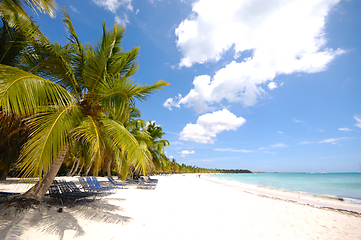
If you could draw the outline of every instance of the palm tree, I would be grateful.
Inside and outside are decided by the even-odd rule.
[[[170,145],[168,141],[166,140],[162,140],[161,137],[166,134],[163,132],[162,127],[157,125],[153,122],[149,121],[149,122],[146,129],[149,134],[151,138],[151,144],[148,148],[152,156],[152,161],[156,169],[160,169],[166,159],[168,159],[164,153],[164,147],[166,147]]]
[[[105,153],[110,153],[115,161],[122,162],[125,155],[127,162],[140,172],[146,173],[150,163],[144,157],[140,145],[123,124],[129,117],[129,109],[134,106],[136,100],[146,100],[149,95],[169,84],[161,80],[151,86],[142,86],[134,82],[131,77],[139,68],[135,61],[139,52],[139,48],[134,48],[128,52],[122,52],[121,43],[125,28],[118,28],[116,22],[112,30],[106,30],[104,23],[102,40],[94,46],[81,44],[75,32],[68,14],[64,8],[64,22],[67,26],[69,43],[64,46],[56,44],[43,44],[44,38],[27,51],[21,59],[22,66],[26,71],[7,66],[1,65],[0,86],[0,105],[4,112],[10,112],[18,114],[33,114],[28,123],[32,130],[31,137],[24,146],[19,166],[22,171],[23,177],[39,176],[39,182],[23,196],[39,199],[43,197],[56,175],[66,155],[69,143],[73,139],[88,146],[96,174],[100,163]]]

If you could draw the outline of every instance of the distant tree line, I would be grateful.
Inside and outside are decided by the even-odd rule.
[[[217,169],[215,170],[219,173],[253,173],[249,170],[237,169]]]

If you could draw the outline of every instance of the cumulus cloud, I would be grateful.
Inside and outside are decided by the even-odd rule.
[[[184,150],[182,151],[181,152],[182,156],[181,154],[182,157],[186,157],[186,155],[193,154],[196,152],[192,150],[193,151]]]
[[[188,123],[184,128],[180,134],[180,139],[186,141],[192,141],[200,143],[209,143],[213,144],[217,134],[223,132],[223,131],[236,130],[247,121],[243,117],[238,117],[226,109],[222,110],[216,111],[212,113],[208,113],[203,115],[198,118],[196,124]]]
[[[173,106],[179,108],[180,108],[180,103],[179,105],[178,99],[181,99],[182,97],[182,96],[180,93],[177,97],[173,98],[169,98],[164,102],[163,106],[169,109],[169,110],[173,110],[172,109]]]
[[[101,7],[103,7],[107,10],[112,11],[110,12],[116,13],[117,9],[122,6],[126,7],[129,10],[133,11],[132,0],[92,0],[95,4]]]
[[[230,102],[239,102],[246,106],[256,105],[258,98],[264,96],[265,92],[261,85],[273,80],[278,74],[290,74],[296,72],[316,73],[325,70],[328,64],[338,55],[345,52],[340,49],[325,48],[326,41],[325,32],[325,19],[330,10],[341,0],[315,0],[311,1],[297,0],[286,1],[282,0],[246,0],[242,1],[236,0],[199,0],[193,4],[193,15],[181,22],[175,31],[177,38],[177,46],[183,56],[180,62],[179,67],[189,67],[197,63],[201,64],[220,60],[225,52],[229,50],[234,50],[235,59],[246,50],[252,51],[252,56],[238,62],[234,60],[218,71],[213,76],[205,75],[196,77],[193,82],[194,88],[177,103],[196,108],[198,112],[208,111],[210,106],[219,103],[223,100]],[[276,85],[271,83],[270,89]]]
[[[356,126],[360,128],[361,128],[361,118],[359,118],[356,116],[354,116],[354,117],[357,122],[355,125]]]
[[[186,155],[190,154],[194,154],[196,152],[194,150],[190,151],[187,150],[183,150],[181,153],[181,154]]]
[[[275,82],[271,82],[268,84],[268,88],[271,90],[275,89],[276,87],[277,89],[277,84]]]

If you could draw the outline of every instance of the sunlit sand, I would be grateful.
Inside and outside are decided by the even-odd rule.
[[[146,190],[133,187],[126,189],[119,189],[115,194],[90,202],[86,201],[62,206],[59,201],[51,200],[45,197],[45,204],[30,210],[15,214],[14,210],[1,208],[0,229],[0,239],[134,239],[361,239],[361,215],[354,211],[342,211],[316,206],[296,202],[283,196],[272,196],[247,189],[211,181],[205,176],[198,178],[192,174],[187,175],[158,176],[159,182],[155,190]],[[29,188],[22,184],[5,184],[3,180],[0,184],[0,191],[15,191],[22,192]],[[72,180],[78,184],[77,178],[64,178],[68,180]],[[105,178],[100,178],[101,183],[105,184]]]

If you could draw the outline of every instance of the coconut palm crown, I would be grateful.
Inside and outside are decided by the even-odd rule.
[[[29,119],[28,123],[32,130],[29,139],[23,148],[19,165],[24,177],[39,176],[39,185],[44,174],[48,182],[53,180],[54,174],[49,179],[48,172],[59,170],[50,170],[56,163],[59,167],[65,156],[69,141],[77,141],[87,145],[93,160],[96,171],[105,152],[113,157],[116,162],[127,158],[128,163],[140,172],[146,173],[150,163],[150,159],[144,155],[136,139],[123,125],[129,120],[129,109],[134,106],[136,100],[145,101],[149,95],[169,84],[161,80],[151,86],[142,86],[134,82],[131,77],[139,69],[136,60],[139,53],[139,48],[134,48],[128,52],[122,52],[121,44],[125,29],[115,24],[112,30],[107,30],[104,23],[102,40],[96,45],[81,44],[75,32],[68,14],[64,8],[64,22],[67,27],[67,34],[68,44],[64,46],[57,44],[44,43],[44,39],[33,44],[22,56],[20,69],[0,64],[0,105],[2,111],[25,115],[33,115]],[[43,188],[44,195],[49,186]],[[37,194],[37,198],[42,197],[43,193]]]

